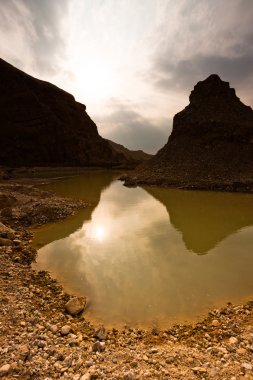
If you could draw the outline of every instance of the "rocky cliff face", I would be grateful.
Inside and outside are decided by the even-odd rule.
[[[0,58],[0,165],[13,166],[94,166],[108,166],[118,164],[123,160],[98,133],[97,128],[86,112],[86,106],[75,101],[72,95],[49,83],[34,78],[17,69]]]
[[[127,162],[131,163],[134,165],[150,159],[153,155],[147,153],[141,150],[130,150],[122,145],[114,142],[110,140],[107,140],[112,148],[117,152],[123,156]]]
[[[173,131],[167,143],[157,154],[154,158],[141,165],[131,178],[127,179],[126,184],[143,183],[190,188],[199,188],[233,190],[246,190],[253,189],[253,110],[242,103],[228,83],[221,80],[218,75],[211,75],[205,80],[198,83],[190,95],[190,104],[182,111],[175,115],[173,125]]]

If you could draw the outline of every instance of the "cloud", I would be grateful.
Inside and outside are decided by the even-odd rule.
[[[200,1],[195,0],[187,1],[182,0],[177,3],[170,12],[165,15],[162,24],[162,34],[157,42],[148,76],[152,73],[154,87],[159,91],[188,93],[196,82],[204,79],[212,73],[216,73],[236,87],[246,92],[253,83],[253,35],[252,31],[253,17],[253,5],[251,0],[230,0],[229,5],[225,2],[204,0]],[[165,24],[169,25],[166,31]],[[173,15],[173,21],[171,17],[171,11]],[[171,27],[169,21],[173,22]]]
[[[173,87],[174,89],[181,90],[191,87],[198,81],[204,79],[211,74],[215,73],[219,75],[224,79],[231,79],[235,85],[241,85],[246,83],[250,80],[253,81],[253,55],[243,55],[236,57],[225,57],[213,55],[208,55],[204,56],[200,55],[194,55],[190,58],[181,60],[177,62],[173,63],[165,59],[158,59],[156,63],[156,68],[158,72],[155,84],[162,89],[168,89]]]
[[[163,119],[152,121],[139,113],[135,111],[135,110],[131,105],[122,103],[111,104],[111,113],[104,115],[99,118],[100,132],[102,136],[121,144],[130,149],[135,150],[141,149],[149,153],[156,153],[167,142],[169,134],[171,133],[171,129],[172,121],[169,119]]]
[[[39,74],[47,73],[52,74],[57,72],[58,68],[57,66],[59,58],[63,56],[64,52],[64,39],[62,33],[62,18],[67,12],[69,0],[63,0],[59,1],[51,0],[45,0],[41,1],[35,0],[0,0],[0,47],[1,56],[23,69],[27,69],[32,70],[33,67]]]

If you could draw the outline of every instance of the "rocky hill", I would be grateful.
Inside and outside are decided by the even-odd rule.
[[[247,191],[253,189],[253,110],[248,106],[244,105],[236,95],[235,91],[228,83],[221,80],[218,75],[213,74],[203,81],[197,83],[190,95],[190,104],[182,111],[175,115],[173,123],[173,130],[166,145],[149,161],[139,166],[135,173],[130,178],[126,178],[126,184],[133,185],[142,183],[176,187],[190,188],[217,189],[237,191]]]
[[[47,82],[39,80],[19,70],[0,58],[0,165],[20,167],[19,166],[107,166],[117,165],[122,162],[122,157],[111,148],[110,144],[99,135],[95,124],[86,112],[85,105],[78,103],[72,95]]]
[[[133,162],[133,164],[141,163],[142,162],[148,160],[154,156],[143,151],[141,150],[130,150],[125,147],[122,145],[114,142],[110,140],[107,140],[113,149],[120,154],[122,154],[128,162]]]

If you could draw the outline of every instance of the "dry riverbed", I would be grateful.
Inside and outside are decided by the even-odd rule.
[[[108,330],[94,328],[85,318],[85,312],[75,317],[69,314],[64,307],[71,297],[62,291],[62,287],[45,272],[36,273],[30,266],[36,255],[36,251],[31,246],[31,234],[27,228],[67,217],[78,209],[87,206],[84,202],[57,197],[36,187],[32,182],[3,181],[0,185],[0,208],[1,216],[0,235],[0,377],[8,379],[70,379],[74,380],[97,379],[120,379],[124,380],[145,379],[253,379],[253,300],[241,306],[227,305],[222,309],[211,311],[201,323],[169,327],[165,330],[156,329],[148,330],[126,327],[121,330],[114,329]]]

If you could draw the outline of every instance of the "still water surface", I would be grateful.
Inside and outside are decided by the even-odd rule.
[[[228,301],[239,302],[252,296],[253,292],[253,195],[192,191],[152,188],[127,188],[115,179],[115,173],[107,172],[88,172],[84,175],[65,179],[47,187],[61,195],[79,198],[89,201],[92,205],[69,219],[36,229],[34,242],[35,246],[40,248],[35,267],[39,270],[48,270],[70,293],[78,295],[86,295],[90,301],[86,314],[93,322],[108,325],[157,325],[164,326],[171,323],[195,320],[209,309],[223,305]]]

